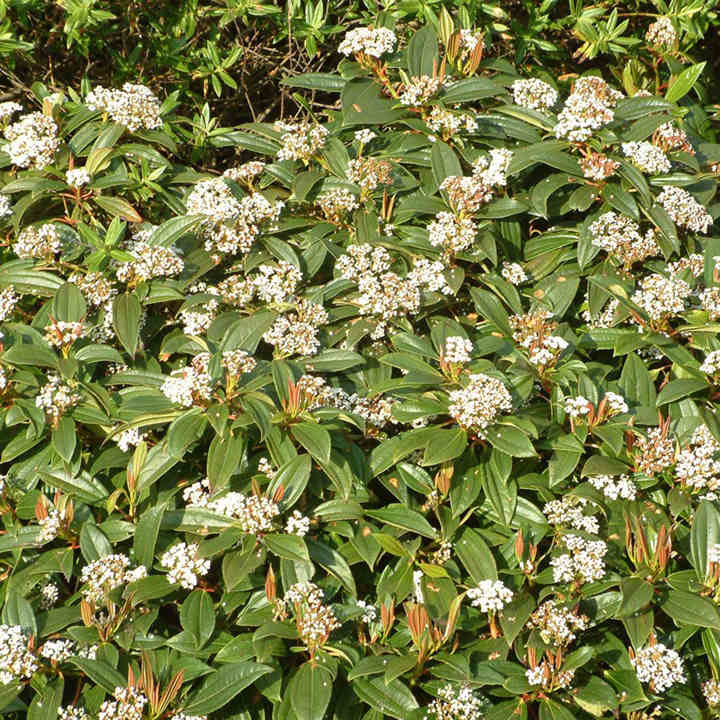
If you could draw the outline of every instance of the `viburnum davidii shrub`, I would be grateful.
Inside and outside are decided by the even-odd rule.
[[[702,106],[692,100],[697,66],[674,73],[664,96],[627,95],[598,76],[564,78],[556,87],[501,60],[482,61],[482,38],[469,32],[445,33],[443,45],[427,26],[401,48],[390,29],[355,28],[340,41],[341,73],[295,77],[292,84],[329,93],[324,116],[212,131],[214,148],[238,148],[244,162],[196,169],[178,161],[185,120],[144,86],[134,84],[47,96],[39,107],[0,104],[2,407],[0,699],[3,715],[34,720],[216,719],[259,720],[432,720],[710,717],[720,704],[720,424],[715,413],[720,381],[720,238],[712,236],[720,150]]]

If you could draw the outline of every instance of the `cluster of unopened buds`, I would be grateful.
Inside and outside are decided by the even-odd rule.
[[[565,658],[562,649],[558,649],[554,652],[546,651],[544,658],[538,662],[537,654],[535,648],[528,648],[528,663],[530,667],[525,674],[528,684],[534,687],[540,687],[545,693],[569,687],[572,683],[575,675],[575,669],[564,670],[563,666]]]

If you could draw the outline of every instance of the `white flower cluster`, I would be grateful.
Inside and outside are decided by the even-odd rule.
[[[292,585],[287,591],[283,603],[294,607],[298,631],[303,642],[310,648],[318,647],[324,644],[332,631],[340,627],[340,623],[337,619],[332,608],[324,604],[324,596],[319,587],[310,581],[302,581]]]
[[[116,687],[113,693],[113,700],[105,700],[101,705],[98,712],[97,720],[142,720],[147,699],[145,695],[134,687],[125,688],[121,687]]]
[[[62,522],[65,518],[64,511],[62,514],[54,508],[50,508],[45,516],[38,519],[38,524],[41,529],[39,540],[40,544],[52,541],[57,536]]]
[[[558,604],[556,600],[548,600],[543,603],[533,612],[528,621],[527,626],[538,630],[543,642],[558,647],[568,646],[576,637],[577,632],[587,629],[589,622],[587,617]]]
[[[658,694],[662,693],[677,683],[684,684],[687,680],[680,655],[674,650],[661,643],[657,643],[640,649],[634,652],[634,657],[629,658],[640,682],[648,683],[652,691]]]
[[[473,165],[473,172],[472,177],[489,188],[500,187],[505,187],[507,184],[507,174],[513,155],[513,151],[503,148],[491,149],[488,156],[482,156],[477,159]]]
[[[296,311],[284,314],[278,317],[271,328],[263,334],[263,340],[269,344],[275,346],[275,353],[282,357],[297,355],[311,356],[316,354],[321,346],[318,337],[319,328],[328,322],[328,315],[322,305],[300,297],[295,303]]]
[[[527,353],[529,362],[540,370],[544,370],[555,363],[564,350],[568,347],[568,343],[563,337],[551,334],[557,325],[552,320],[553,314],[549,311],[538,309],[522,315],[514,315],[509,318],[510,324],[513,330],[513,338]]]
[[[196,403],[203,403],[211,398],[211,380],[208,370],[208,356],[203,353],[193,358],[190,365],[171,372],[170,376],[163,383],[160,390],[170,401],[185,407],[189,407]]]
[[[394,422],[392,415],[392,407],[395,403],[395,400],[378,395],[361,398],[357,394],[349,395],[348,401],[351,411],[355,414],[363,418],[368,426],[366,430],[369,434],[373,434],[383,429],[385,426]]]
[[[232,192],[229,186],[222,177],[216,177],[211,179],[198,182],[194,185],[185,202],[187,214],[192,215],[202,215],[210,221],[217,223],[233,219],[241,214],[241,202]]]
[[[637,460],[638,468],[647,475],[651,477],[669,467],[675,463],[675,441],[661,428],[653,428],[647,432],[647,436],[641,436],[636,439],[635,447],[638,451]]]
[[[11,216],[13,211],[10,199],[7,195],[0,194],[0,219]]]
[[[147,576],[147,570],[142,564],[130,570],[131,560],[125,554],[109,554],[101,557],[85,566],[82,570],[80,579],[84,586],[80,592],[86,601],[93,603],[98,603],[104,599],[106,595],[119,586],[132,583]]]
[[[243,374],[252,372],[257,367],[257,360],[244,350],[230,350],[222,352],[222,363],[228,376],[235,378]]]
[[[183,542],[174,545],[161,556],[160,565],[168,570],[167,579],[172,584],[179,583],[183,588],[191,590],[197,586],[198,576],[204,576],[209,572],[211,564],[210,560],[198,557],[197,553],[199,547],[197,543],[188,544]]]
[[[180,712],[173,715],[169,720],[207,720],[207,716],[189,715],[183,712]]]
[[[142,432],[137,428],[129,428],[114,436],[114,441],[123,452],[128,452],[131,447],[136,447],[146,438],[147,433]]]
[[[686,282],[677,277],[666,278],[659,274],[655,273],[641,279],[640,288],[631,297],[631,301],[643,309],[653,322],[663,321],[674,315],[682,313],[685,308],[685,301],[691,293],[691,288]]]
[[[713,707],[720,705],[720,681],[714,678],[712,678],[702,683],[702,691],[708,706]]]
[[[357,600],[356,605],[362,610],[361,621],[366,624],[373,622],[377,619],[377,610],[375,606],[363,600]]]
[[[374,28],[362,27],[348,31],[338,47],[338,52],[347,56],[358,54],[379,58],[383,55],[393,52],[397,42],[397,38],[394,32],[386,28]]]
[[[590,151],[580,159],[580,164],[585,178],[597,181],[602,181],[613,175],[620,165],[620,163],[601,153]]]
[[[607,545],[603,540],[589,541],[577,535],[563,535],[561,539],[568,551],[552,559],[549,563],[553,569],[553,581],[566,583],[575,582],[585,583],[600,580],[604,577],[606,572],[604,558],[608,550]]]
[[[223,176],[239,183],[244,183],[250,185],[255,178],[262,174],[267,164],[261,161],[249,161],[237,167],[229,168],[223,172]]]
[[[454,111],[438,106],[434,106],[426,119],[426,124],[431,131],[442,134],[446,137],[452,137],[462,130],[470,133],[475,132],[478,128],[477,122],[471,114],[464,112]]]
[[[431,716],[437,720],[480,720],[483,716],[483,704],[479,698],[474,695],[472,688],[468,685],[455,686],[448,684],[438,690],[438,697],[428,705],[426,719]]]
[[[610,211],[603,214],[589,226],[592,243],[614,256],[628,269],[635,263],[643,260],[648,257],[660,254],[660,249],[655,239],[655,233],[652,228],[642,235],[638,224],[628,217]]]
[[[297,510],[295,510],[286,521],[285,532],[290,535],[295,535],[303,538],[309,531],[310,527],[310,518],[304,516]]]
[[[709,563],[720,563],[720,543],[714,543],[707,548],[707,559]]]
[[[160,113],[161,107],[160,101],[148,87],[139,84],[125,83],[122,90],[114,89],[107,89],[99,85],[86,96],[85,103],[88,108],[106,113],[117,123],[124,126],[132,132],[142,129],[159,129],[163,125]]]
[[[377,134],[369,128],[364,128],[359,130],[354,133],[354,139],[361,144],[367,144],[377,137]]]
[[[709,375],[714,375],[720,372],[720,350],[714,350],[709,353],[701,365],[699,369],[703,372]]]
[[[41,609],[47,610],[54,606],[59,598],[59,591],[58,586],[51,582],[48,582],[41,587],[40,592],[40,605]]]
[[[94,306],[100,306],[104,304],[116,294],[116,290],[113,286],[112,282],[102,272],[89,272],[84,275],[80,273],[74,273],[69,277],[68,281],[76,285],[80,290],[87,301]]]
[[[384,336],[389,323],[395,318],[417,313],[422,299],[421,291],[424,287],[431,291],[450,292],[442,275],[443,267],[439,262],[433,263],[425,259],[417,261],[412,271],[404,279],[389,270],[391,262],[390,254],[382,247],[373,247],[368,244],[351,245],[346,249],[346,253],[337,259],[336,267],[341,277],[357,282],[359,295],[353,302],[358,306],[361,315],[375,316],[379,322],[371,335],[371,339],[378,339]]]
[[[672,186],[663,186],[662,191],[657,199],[673,221],[679,226],[698,233],[707,233],[713,223],[713,219],[703,206],[685,189]]]
[[[671,120],[659,127],[653,135],[653,141],[666,151],[679,150],[694,155],[696,154],[694,149],[686,133],[675,125]]]
[[[714,321],[720,319],[720,290],[715,287],[711,288],[707,288],[701,291],[699,296],[702,309],[708,313],[709,320]]]
[[[720,451],[720,445],[712,435],[706,425],[702,425],[696,429],[687,445],[678,453],[675,473],[677,480],[685,486],[697,490],[707,489],[716,490],[720,485],[720,460],[716,459]]]
[[[15,102],[10,101],[0,102],[0,121],[5,121],[10,119],[14,114],[22,111],[23,107],[19,104]]]
[[[388,161],[375,158],[357,158],[349,160],[346,175],[349,181],[360,186],[364,193],[368,193],[373,191],[380,185],[390,185],[393,181],[392,175],[393,165]]]
[[[519,106],[534,110],[549,110],[555,106],[558,100],[558,94],[556,90],[546,82],[533,78],[515,80],[511,87],[514,103]]]
[[[549,525],[564,525],[593,534],[597,534],[599,530],[599,524],[597,519],[591,515],[586,515],[584,511],[588,504],[588,499],[571,495],[565,495],[564,497],[553,500],[545,504],[543,511]]]
[[[12,314],[20,298],[13,286],[9,286],[0,291],[0,322],[6,321]]]
[[[473,349],[473,345],[471,341],[460,336],[451,336],[446,338],[445,343],[445,347],[442,354],[443,359],[449,363],[453,363],[462,364],[470,362]]]
[[[594,131],[610,123],[614,118],[614,109],[619,99],[623,97],[622,93],[612,88],[601,78],[592,76],[578,78],[558,117],[558,122],[555,127],[555,135],[558,139],[565,138],[572,142],[582,142],[588,140]]]
[[[626,475],[621,475],[617,477],[606,475],[597,475],[588,477],[589,482],[599,491],[600,491],[608,498],[614,500],[620,499],[633,501],[636,497],[637,493],[637,488],[634,482]]]
[[[66,172],[66,181],[69,186],[78,189],[89,183],[91,179],[89,171],[85,167],[81,168],[77,168],[71,169]]]
[[[667,174],[671,169],[671,163],[663,151],[648,141],[632,142],[622,143],[622,149],[626,157],[630,158],[635,165],[643,172],[652,175]]]
[[[132,243],[126,250],[134,259],[119,265],[116,271],[116,275],[121,282],[141,282],[160,277],[170,277],[181,273],[184,268],[184,261],[172,249],[158,245],[151,245],[146,242],[138,240]]]
[[[265,496],[247,495],[238,492],[232,491],[213,497],[210,492],[209,480],[205,479],[189,486],[183,492],[183,498],[189,505],[203,507],[218,514],[237,519],[243,531],[250,534],[257,534],[272,531],[272,521],[280,512],[278,505]]]
[[[481,612],[485,613],[502,611],[505,606],[513,600],[513,593],[510,589],[506,587],[502,581],[486,579],[479,582],[477,586],[470,588],[467,592],[467,597],[470,598],[472,607],[480,607]]]
[[[322,126],[305,122],[301,123],[288,123],[280,122],[275,124],[276,128],[282,132],[280,140],[282,147],[277,154],[278,160],[301,160],[306,163],[323,147],[328,135],[328,130]]]
[[[608,416],[611,417],[622,414],[627,413],[629,408],[623,396],[613,392],[608,391],[605,394],[603,399],[606,404]]]
[[[501,272],[502,277],[507,281],[513,285],[519,285],[527,281],[528,277],[523,267],[518,263],[510,263],[504,260]]]
[[[447,255],[453,255],[461,252],[472,246],[478,229],[470,217],[460,218],[453,213],[442,210],[428,226],[429,241],[432,246],[443,248]]]
[[[687,271],[695,278],[701,277],[704,273],[704,267],[705,261],[704,256],[700,253],[692,253],[687,256],[681,258],[676,261],[667,264],[667,271],[670,276],[674,276]]]
[[[592,407],[592,405],[588,399],[583,396],[565,397],[563,409],[565,413],[572,418],[577,419],[589,414]]]
[[[62,244],[56,228],[51,224],[47,223],[39,226],[34,225],[26,228],[18,235],[15,244],[13,244],[13,250],[19,258],[28,259],[35,258],[48,260],[54,255],[60,252],[62,248]]]
[[[556,690],[566,688],[571,685],[575,675],[575,669],[556,672],[550,664],[544,660],[533,668],[529,668],[525,673],[526,678],[529,684],[535,686],[541,686],[547,690],[551,689]]]
[[[469,375],[469,384],[461,389],[450,392],[449,397],[450,402],[449,413],[461,427],[473,430],[479,437],[483,438],[487,436],[486,429],[495,422],[498,415],[504,412],[509,412],[512,408],[512,399],[510,394],[502,381],[482,373]]]
[[[329,190],[318,197],[316,202],[319,207],[327,219],[335,223],[340,223],[347,215],[360,206],[357,197],[349,190],[345,188],[335,188]]]
[[[281,303],[289,301],[295,293],[297,286],[302,280],[302,273],[296,266],[281,259],[276,265],[260,265],[258,269],[258,275],[251,279],[256,289],[257,296],[263,301],[269,303]]]
[[[57,420],[80,401],[80,395],[76,392],[68,385],[56,374],[49,374],[48,381],[40,390],[35,399],[36,406],[44,411],[46,415],[54,421]]]
[[[12,164],[24,168],[43,169],[52,163],[60,142],[57,135],[58,127],[52,118],[40,112],[34,112],[21,116],[19,120],[5,128],[4,136],[8,142],[2,149],[10,156]]]
[[[45,327],[45,339],[49,345],[58,348],[67,347],[71,345],[77,340],[83,337],[84,331],[84,327],[82,322],[76,322],[54,321]]]
[[[75,642],[69,639],[53,639],[45,642],[41,647],[39,653],[42,657],[52,662],[61,663],[73,656],[84,657],[90,659],[95,659],[98,647],[96,644],[81,648],[76,647]]]
[[[21,626],[1,624],[0,629],[0,684],[7,685],[15,681],[29,679],[38,668],[36,657],[28,650],[28,638]]]
[[[417,107],[422,106],[425,102],[438,93],[443,83],[442,77],[433,77],[426,75],[421,76],[413,76],[408,83],[404,84],[402,88],[402,92],[399,97],[399,102],[404,105],[412,107]]]
[[[91,720],[90,716],[82,707],[75,706],[58,707],[58,720]]]
[[[677,39],[677,34],[671,19],[666,16],[662,16],[649,25],[645,38],[648,44],[657,47],[671,48],[675,43]]]

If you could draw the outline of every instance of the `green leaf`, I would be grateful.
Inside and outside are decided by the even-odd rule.
[[[331,437],[329,432],[317,424],[306,422],[301,422],[291,426],[291,432],[294,438],[315,458],[322,463],[328,463],[330,460],[331,444]]]
[[[142,310],[140,302],[135,294],[124,294],[117,297],[113,303],[113,326],[118,338],[125,349],[130,355],[134,356],[138,346],[139,340],[139,328]]]
[[[69,416],[64,416],[59,420],[57,428],[53,429],[52,434],[52,443],[53,447],[60,457],[66,462],[70,462],[74,453],[77,441],[75,422]]]
[[[407,686],[397,679],[386,685],[383,678],[362,678],[356,679],[352,683],[352,688],[356,695],[363,701],[379,712],[381,716],[385,715],[400,720],[405,720],[409,712],[419,707],[417,701]]]
[[[228,704],[232,699],[262,676],[272,672],[273,668],[269,666],[250,661],[247,661],[224,666],[207,677],[198,690],[193,693],[185,704],[183,710],[187,715],[205,715],[220,709]]]
[[[426,26],[414,33],[409,42],[407,50],[407,65],[408,71],[411,77],[420,77],[424,75],[431,77],[436,74],[439,69],[439,50],[437,38],[434,30],[430,26]]]
[[[246,439],[244,433],[237,431],[235,435],[228,434],[224,437],[216,435],[211,442],[207,458],[207,474],[211,487],[218,488],[225,486],[234,472],[237,470],[246,447]]]
[[[78,668],[94,682],[99,685],[111,695],[117,687],[125,687],[127,684],[127,679],[109,664],[101,660],[95,660],[75,656],[70,658],[69,662]]]
[[[180,620],[183,630],[190,633],[195,639],[197,648],[202,648],[214,632],[216,619],[212,599],[208,593],[202,590],[196,589],[187,596],[180,608]]]
[[[682,399],[699,391],[707,389],[708,386],[706,381],[700,379],[690,378],[685,378],[671,381],[663,387],[657,397],[656,402],[657,407]]]
[[[720,543],[720,513],[710,501],[701,501],[698,506],[693,519],[690,537],[690,558],[697,574],[698,579],[702,582],[706,580],[709,564],[709,553],[714,546]]]
[[[706,60],[705,61],[692,65],[684,70],[678,75],[671,79],[665,98],[669,102],[676,102],[687,94],[694,86],[697,81],[700,77],[706,65]]]
[[[333,683],[332,675],[323,667],[316,662],[308,661],[301,666],[290,681],[288,691],[293,710],[298,720],[322,720],[331,699]]]
[[[283,79],[280,84],[290,87],[294,87],[327,92],[340,92],[345,86],[347,81],[338,75],[331,73],[305,73],[298,75]]]
[[[450,176],[460,176],[463,174],[461,165],[454,151],[445,143],[438,140],[432,146],[431,156],[433,176],[437,185],[440,186],[445,179]]]
[[[27,720],[55,720],[58,716],[58,709],[62,705],[64,686],[64,679],[61,677],[48,683],[41,692],[35,695],[28,709]]]
[[[516,427],[502,424],[496,424],[487,429],[487,439],[493,447],[513,457],[535,457],[537,454],[528,436]]]
[[[454,545],[456,553],[474,582],[478,583],[486,579],[497,580],[497,567],[491,551],[482,537],[474,528],[465,527]]]
[[[170,247],[181,238],[197,229],[200,225],[204,218],[203,216],[181,216],[171,218],[164,222],[154,229],[148,241],[149,245]]]
[[[301,562],[310,563],[310,558],[307,546],[303,538],[295,535],[279,534],[271,534],[264,535],[263,542],[272,553],[281,558],[295,562]]]
[[[374,519],[389,525],[432,539],[436,537],[437,532],[420,513],[407,507],[400,503],[393,503],[382,509],[374,510],[367,510],[366,515]]]
[[[129,203],[121,198],[101,195],[96,195],[93,200],[98,206],[113,216],[126,220],[133,223],[139,223],[143,222],[143,218],[138,213]]]
[[[692,625],[720,630],[720,614],[714,603],[710,600],[697,594],[678,590],[670,590],[666,600],[661,606],[664,612],[670,616],[679,626]]]
[[[68,282],[64,284],[57,290],[53,299],[52,308],[52,316],[54,320],[64,322],[79,322],[83,320],[87,311],[87,306],[84,298],[78,287],[74,284]]]

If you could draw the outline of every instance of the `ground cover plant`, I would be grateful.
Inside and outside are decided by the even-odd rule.
[[[720,394],[720,238],[715,235],[720,146],[716,141],[713,64],[705,32],[714,21],[713,8],[697,3],[616,14],[572,7],[588,19],[561,73],[551,71],[558,48],[537,29],[527,42],[509,33],[510,52],[493,51],[493,22],[470,29],[470,9],[399,10],[342,24],[331,34],[333,64],[275,80],[293,112],[234,125],[180,77],[150,87],[130,77],[105,85],[86,74],[75,84],[25,83],[18,23],[7,26],[11,98],[0,104],[0,519],[0,714],[12,718],[82,720],[323,720],[611,719],[706,718],[720,715]],[[89,14],[98,25],[119,19]],[[605,52],[613,61],[588,66]]]

